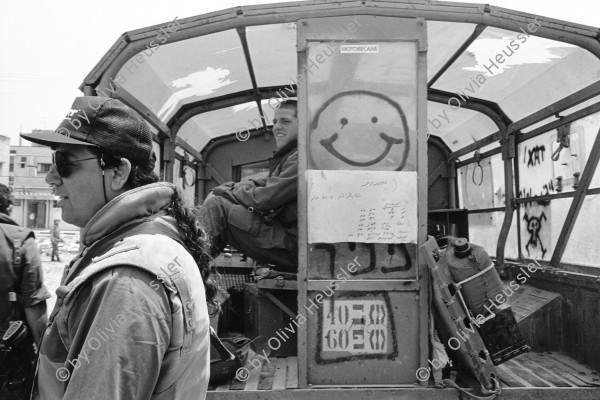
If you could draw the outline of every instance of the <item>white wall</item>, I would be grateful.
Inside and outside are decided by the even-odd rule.
[[[557,177],[562,179],[562,193],[574,191],[575,173],[582,173],[588,159],[600,125],[600,112],[576,121],[570,125],[570,147],[562,150],[557,161],[550,159],[557,146],[557,130],[552,130],[518,145],[519,188],[517,190],[521,197],[558,194]],[[571,197],[547,202],[533,202],[520,205],[521,221],[520,219],[521,250],[524,257],[550,261],[572,201]],[[474,163],[459,169],[458,176],[460,206],[471,210],[504,206],[505,190],[501,154],[481,161],[481,169]],[[562,261],[567,263],[600,266],[600,194],[586,197],[566,248]],[[498,238],[504,216],[503,212],[473,214],[469,215],[469,232],[472,241],[485,247],[491,255],[495,252]],[[518,214],[514,213],[505,254],[510,258],[518,258],[516,218]],[[590,188],[600,188],[600,165],[596,170]],[[481,183],[479,178],[483,169],[483,179]],[[474,183],[472,174],[477,169]]]
[[[9,176],[10,154],[10,138],[6,136],[0,135],[0,183],[9,186]]]

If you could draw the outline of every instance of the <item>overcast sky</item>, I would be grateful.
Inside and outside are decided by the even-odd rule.
[[[68,110],[74,97],[80,96],[79,84],[122,33],[147,26],[219,10],[243,5],[285,2],[284,0],[263,1],[231,0],[208,1],[192,0],[147,1],[137,0],[105,0],[90,2],[71,0],[36,1],[26,0],[17,1],[0,0],[0,134],[11,137],[12,144],[18,144],[18,132],[29,132],[33,129],[55,129]],[[592,26],[600,28],[600,1],[596,0],[490,0],[489,4]]]

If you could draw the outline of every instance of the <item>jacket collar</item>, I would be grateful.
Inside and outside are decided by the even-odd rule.
[[[297,139],[294,139],[275,152],[274,153],[272,158],[269,163],[269,176],[271,176],[280,164],[284,163],[291,154],[295,151],[297,151],[298,142]]]
[[[276,151],[273,155],[273,158],[276,159],[282,158],[284,156],[288,153],[290,153],[292,150],[297,149],[298,145],[298,140],[297,138],[292,140],[285,145],[280,149]]]
[[[110,201],[94,215],[86,225],[81,232],[81,242],[82,246],[88,246],[112,232],[123,225],[132,221],[159,213],[166,214],[166,210],[171,203],[171,199],[173,194],[176,189],[172,184],[165,182],[159,182],[133,189],[123,193]]]
[[[18,224],[11,218],[6,214],[2,213],[0,213],[0,223],[5,224],[13,225],[18,226]]]

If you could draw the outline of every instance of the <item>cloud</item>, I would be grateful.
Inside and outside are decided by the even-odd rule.
[[[246,111],[255,108],[257,108],[257,103],[255,102],[248,102],[250,103],[239,104],[232,107],[231,110],[235,113],[241,111]]]
[[[529,37],[524,44],[515,37],[506,36],[494,38],[482,38],[474,42],[467,50],[470,56],[474,58],[475,65],[471,67],[463,67],[462,70],[481,72],[490,75],[485,66],[491,67],[492,60],[495,62],[498,68],[494,67],[494,75],[498,75],[515,66],[530,64],[545,64],[550,63],[554,60],[564,58],[556,50],[560,48],[577,47],[568,44],[537,37]],[[496,61],[496,57],[499,53],[505,61],[502,64]],[[512,40],[514,48],[509,46]],[[520,48],[515,49],[517,43]]]
[[[222,68],[215,68],[207,67],[204,71],[194,72],[185,77],[180,78],[172,81],[171,86],[175,88],[183,88],[173,93],[158,112],[158,117],[164,120],[173,113],[179,104],[185,99],[193,97],[200,97],[209,95],[215,93],[218,89],[236,82],[236,80],[225,79],[230,75],[230,70]]]

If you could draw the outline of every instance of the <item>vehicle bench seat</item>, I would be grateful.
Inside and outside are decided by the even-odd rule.
[[[560,294],[536,288],[529,285],[522,284],[511,296],[507,296],[508,302],[511,306],[523,337],[532,348],[533,351],[561,351],[562,338],[561,329],[556,328],[562,325],[562,297]]]

